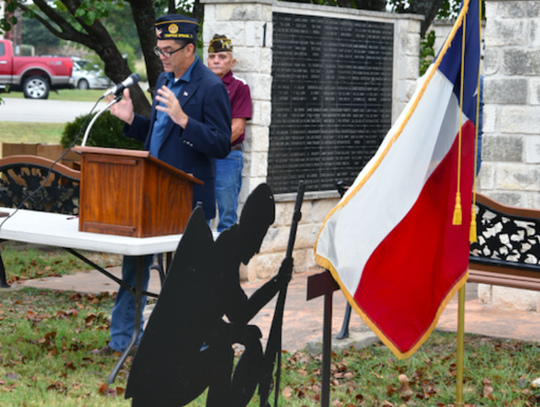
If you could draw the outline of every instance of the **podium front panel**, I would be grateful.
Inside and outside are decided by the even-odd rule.
[[[143,184],[142,160],[138,159],[111,157],[89,156],[83,156],[82,166],[80,218],[80,231],[128,236],[137,236],[139,207]]]
[[[137,237],[148,237],[183,233],[192,210],[193,193],[192,182],[173,168],[160,164],[159,160],[135,156],[83,153],[81,169],[81,182],[79,231]]]

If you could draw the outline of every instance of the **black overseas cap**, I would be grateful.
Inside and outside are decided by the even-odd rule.
[[[209,45],[208,52],[211,53],[228,52],[232,52],[233,48],[232,41],[224,35],[215,34]]]

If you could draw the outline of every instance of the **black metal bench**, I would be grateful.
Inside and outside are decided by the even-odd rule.
[[[80,172],[58,163],[49,171],[53,163],[50,159],[36,156],[16,155],[0,159],[0,206],[7,208],[17,208],[66,214],[79,215]],[[8,287],[4,265],[0,255],[0,287]],[[44,187],[34,193],[44,181]]]
[[[35,156],[17,155],[0,159],[0,205],[7,208],[17,208],[22,204],[21,209],[26,209],[66,214],[78,215],[79,208],[78,204],[80,188],[80,172],[58,163],[52,168],[49,175],[49,169],[53,163],[51,159]],[[39,192],[33,192],[47,179],[45,186]]]
[[[43,157],[24,155],[16,155],[0,159],[0,207],[9,208],[16,208],[65,214],[79,216],[79,204],[81,172],[58,163],[51,168],[53,161]],[[161,284],[163,284],[165,276],[163,261],[163,255],[159,253],[157,263],[151,267],[159,273]],[[4,288],[8,287],[4,265],[0,254],[0,287]],[[110,275],[98,266],[90,262],[85,258],[71,250],[67,250],[73,254],[105,274]],[[44,183],[43,189],[37,189]]]
[[[477,242],[471,244],[470,257],[469,282],[483,283],[487,284],[540,291],[540,210],[520,208],[501,204],[481,194],[477,194]]]

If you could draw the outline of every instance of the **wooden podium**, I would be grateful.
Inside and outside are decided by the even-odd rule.
[[[82,154],[79,224],[79,231],[137,237],[148,237],[183,233],[192,210],[193,194],[193,184],[203,185],[203,182],[151,156],[149,152],[144,151],[77,146],[72,150]]]

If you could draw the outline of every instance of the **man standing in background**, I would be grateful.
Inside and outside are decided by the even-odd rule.
[[[243,163],[242,147],[245,136],[245,122],[252,117],[252,104],[249,87],[246,81],[234,75],[231,70],[237,63],[233,56],[233,46],[231,40],[225,36],[216,34],[210,42],[208,50],[208,66],[222,81],[228,90],[231,106],[232,129],[231,142],[231,151],[225,159],[216,159],[217,176],[216,181],[216,194],[219,216],[218,233],[226,229],[237,222],[238,197],[241,188]]]

